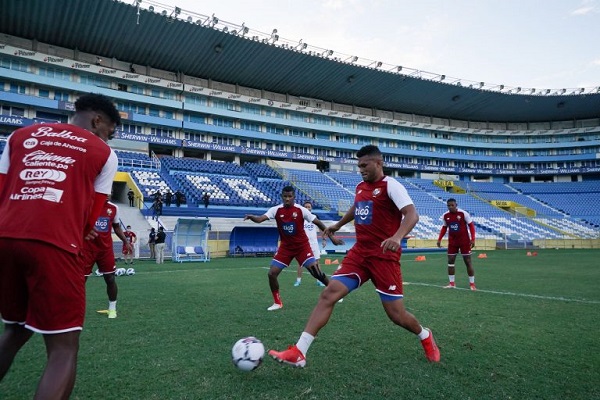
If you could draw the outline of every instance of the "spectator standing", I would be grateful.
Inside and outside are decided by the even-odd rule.
[[[166,207],[170,207],[172,202],[173,193],[168,189],[165,195],[165,205]]]
[[[175,197],[176,207],[180,207],[181,203],[182,205],[183,194],[181,191],[177,190],[174,195]]]
[[[153,218],[154,219],[158,221],[159,217],[162,216],[163,203],[160,197],[157,197],[154,201],[152,206]]]
[[[209,204],[210,199],[210,195],[207,191],[203,196],[202,199],[205,206],[205,208],[207,208]]]
[[[75,101],[75,114],[70,124],[36,124],[18,129],[10,135],[0,160],[0,252],[2,259],[0,266],[0,313],[5,328],[0,338],[0,381],[5,376],[17,354],[36,331],[44,336],[46,364],[36,389],[35,398],[69,399],[75,382],[80,333],[83,328],[85,312],[85,280],[78,254],[84,242],[99,236],[93,228],[111,190],[117,166],[117,157],[107,143],[120,123],[120,115],[111,100],[99,94],[85,94]],[[23,180],[21,176],[31,170],[30,164],[43,163],[49,179]]]
[[[155,247],[156,241],[156,232],[155,228],[151,228],[148,239],[148,244],[150,251],[150,259],[155,259],[156,257]]]
[[[158,228],[158,232],[156,236],[156,263],[159,264],[163,264],[164,262],[164,253],[166,237],[166,233],[164,231],[164,227],[161,226]]]
[[[135,197],[135,195],[132,189],[130,188],[128,192],[127,191],[127,195],[129,202],[130,207],[134,207],[135,205],[135,201],[134,203]]]
[[[441,247],[441,242],[447,231],[449,232],[448,237],[447,261],[449,284],[444,288],[455,288],[455,262],[457,254],[460,252],[468,273],[470,289],[476,291],[474,269],[472,263],[471,250],[475,245],[475,225],[469,213],[457,207],[457,201],[453,198],[448,198],[447,203],[448,211],[442,217],[443,223],[436,246]]]

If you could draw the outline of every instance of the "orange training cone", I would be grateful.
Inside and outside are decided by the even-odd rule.
[[[478,258],[483,259],[483,258],[487,258],[487,254],[485,253],[480,253],[478,256]]]
[[[331,264],[335,264],[333,265],[338,264],[339,264],[339,261],[336,259],[332,261]]]
[[[325,265],[330,265],[331,263],[331,259],[325,259]]]
[[[419,262],[424,261],[426,261],[426,257],[422,255],[418,256],[415,259],[415,261]]]
[[[532,256],[532,254],[529,250],[526,255],[528,256]]]

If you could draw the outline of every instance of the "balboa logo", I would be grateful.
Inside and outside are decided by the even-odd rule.
[[[63,182],[66,178],[66,172],[50,169],[26,169],[20,172],[20,178],[25,181],[36,180],[49,180],[57,182]]]
[[[25,140],[23,144],[24,148],[29,149],[36,147],[38,144],[38,140],[34,138],[30,138],[26,140]]]

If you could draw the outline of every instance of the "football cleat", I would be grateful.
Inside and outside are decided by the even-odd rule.
[[[102,314],[108,314],[108,310],[106,309],[102,310],[98,310],[97,313]]]
[[[475,285],[474,283],[470,283],[470,289],[471,291],[475,291],[477,290]]]
[[[283,304],[274,303],[273,305],[267,308],[268,311],[272,311],[281,309],[282,307],[283,309]]]
[[[301,282],[300,281],[296,281],[293,286],[297,287],[301,285]]]
[[[439,362],[441,357],[440,356],[440,352],[438,347],[435,342],[433,335],[430,329],[428,329],[430,336],[426,339],[420,341],[425,351],[425,355],[428,360],[432,362]]]
[[[109,319],[113,319],[117,318],[117,311],[115,310],[109,310],[108,313],[108,317]]]
[[[446,289],[454,289],[456,287],[454,282],[450,282],[450,283],[442,288]]]
[[[317,280],[316,283],[316,285],[321,287],[325,287],[326,285],[321,282],[322,281]]]
[[[284,363],[290,365],[294,367],[298,367],[302,368],[306,365],[306,361],[305,357],[295,344],[294,346],[289,346],[287,350],[279,352],[274,350],[269,350],[268,354],[274,359],[280,363]]]

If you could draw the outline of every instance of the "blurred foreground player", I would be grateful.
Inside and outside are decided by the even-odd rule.
[[[98,237],[93,227],[110,192],[117,167],[117,157],[106,142],[113,134],[120,121],[119,113],[112,102],[103,95],[88,94],[80,97],[75,103],[76,111],[71,124],[53,124],[33,125],[16,130],[9,137],[0,161],[0,251],[3,257],[0,267],[0,312],[5,329],[0,338],[0,380],[4,377],[21,347],[29,340],[34,332],[42,334],[46,348],[47,363],[37,387],[35,398],[65,399],[69,397],[75,382],[80,333],[83,327],[85,308],[85,282],[79,256],[84,241]]]
[[[356,242],[331,278],[329,284],[322,293],[297,343],[283,351],[270,350],[269,355],[281,362],[297,367],[304,367],[306,363],[306,353],[318,333],[328,322],[336,302],[369,280],[373,283],[387,315],[392,322],[417,335],[424,349],[426,358],[434,363],[440,361],[440,353],[430,330],[422,327],[417,319],[405,309],[403,301],[402,279],[400,266],[401,240],[409,234],[419,219],[416,209],[405,188],[396,180],[383,174],[383,156],[376,146],[368,145],[357,151],[358,165],[363,181],[357,185],[354,203],[342,219],[325,230],[324,235],[332,234],[351,221],[355,220]]]

